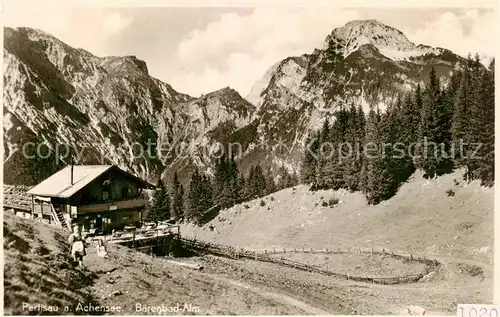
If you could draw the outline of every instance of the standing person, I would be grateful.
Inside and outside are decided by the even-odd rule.
[[[107,250],[103,240],[102,239],[98,239],[97,241],[98,243],[96,247],[97,255],[103,258],[107,258],[108,256]]]
[[[81,231],[79,225],[75,225],[73,228],[73,232],[70,236],[69,238],[69,242],[71,249],[71,255],[74,261],[74,262],[78,262],[79,266],[83,266],[83,258],[86,254],[85,247],[85,242],[84,238],[81,233]]]

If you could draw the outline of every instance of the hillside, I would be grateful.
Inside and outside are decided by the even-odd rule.
[[[409,264],[388,263],[387,259],[357,255],[357,249],[384,248],[436,260],[442,264],[431,282],[387,287],[336,281],[310,274],[300,275],[303,282],[301,291],[305,300],[314,297],[306,290],[309,286],[317,292],[315,298],[327,296],[317,290],[327,288],[336,291],[328,296],[341,296],[343,305],[355,308],[348,314],[389,314],[406,315],[408,305],[418,305],[425,308],[428,315],[448,315],[456,311],[456,303],[477,302],[491,303],[493,296],[493,217],[494,189],[480,186],[479,181],[468,183],[461,181],[462,170],[430,180],[425,179],[419,170],[399,190],[395,196],[374,206],[368,204],[363,194],[359,192],[335,191],[310,191],[303,185],[282,190],[271,195],[232,207],[223,211],[209,223],[202,227],[184,224],[181,230],[183,234],[200,240],[232,245],[236,247],[271,253],[278,251],[276,256],[323,267],[327,265],[339,272],[378,272],[373,274],[387,274],[395,269],[410,270]],[[351,250],[349,256],[301,253],[300,250],[338,250]],[[265,266],[247,263],[248,267],[258,276],[261,283],[273,283],[266,280],[271,277],[263,275],[266,270]],[[273,270],[276,278],[299,276],[293,269]],[[328,207],[330,199],[339,199],[338,203]],[[230,272],[238,272],[238,265],[232,264]],[[345,301],[345,291],[354,302]],[[320,285],[310,282],[321,280]],[[455,195],[447,195],[450,189]]]
[[[126,248],[113,245],[108,246],[109,259],[105,260],[97,256],[94,248],[90,247],[84,261],[85,269],[79,269],[72,266],[68,257],[67,232],[47,225],[16,217],[6,213],[4,217],[4,288],[5,292],[4,305],[4,314],[9,315],[74,314],[78,315],[89,314],[81,307],[114,307],[115,311],[110,311],[106,313],[119,315],[137,314],[136,303],[152,307],[164,305],[170,307],[191,305],[191,311],[180,312],[184,314],[219,315],[244,314],[250,310],[256,314],[309,314],[319,312],[311,306],[297,299],[274,292],[266,292],[257,287],[213,274],[189,270]],[[23,309],[23,303],[28,303],[33,310]],[[58,307],[58,311],[48,311],[48,306]],[[65,306],[69,307],[69,311],[64,311]],[[123,310],[117,311],[118,305]],[[142,315],[147,312],[138,312]]]
[[[216,218],[202,228],[185,224],[181,231],[186,235],[209,241],[215,241],[240,247],[260,249],[303,248],[331,248],[384,247],[429,256],[434,255],[482,261],[491,265],[493,260],[493,205],[494,189],[480,186],[478,181],[467,184],[461,180],[462,170],[431,180],[424,179],[421,172],[417,172],[402,186],[394,197],[377,205],[368,205],[362,193],[342,191],[309,191],[305,185],[289,188],[264,197],[223,210]],[[332,207],[322,206],[323,202],[327,203],[332,198],[338,198],[340,202]],[[448,196],[446,192],[451,189],[455,193],[453,197]]]

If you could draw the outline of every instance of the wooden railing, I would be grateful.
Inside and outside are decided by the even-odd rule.
[[[335,272],[315,266],[295,261],[289,260],[283,257],[273,257],[272,254],[277,253],[274,249],[272,253],[266,250],[262,253],[255,250],[246,250],[242,248],[239,249],[234,247],[196,240],[197,239],[181,238],[184,247],[203,253],[235,259],[246,259],[272,263],[304,271],[317,273],[338,278],[361,282],[381,284],[395,284],[412,283],[420,281],[423,277],[433,271],[437,270],[441,263],[436,260],[423,257],[417,257],[410,254],[406,254],[393,251],[383,248],[379,251],[372,248],[369,250],[363,250],[358,247],[358,252],[362,253],[381,254],[392,257],[420,263],[424,265],[422,273],[403,276],[381,277],[356,276],[348,273],[346,274]],[[311,250],[311,253],[322,252],[329,254],[353,253],[355,249],[348,248],[348,251],[339,249],[335,250]],[[289,253],[301,251],[295,248],[294,251],[288,250]],[[304,254],[310,251],[302,250]],[[284,249],[283,253],[288,252]]]
[[[120,201],[109,202],[96,204],[93,204],[78,206],[77,209],[78,214],[85,213],[92,213],[108,211],[124,209],[129,209],[145,207],[147,203],[147,199],[140,198],[139,199],[135,199]]]
[[[53,220],[55,224],[62,227],[62,225],[58,217],[58,215],[52,204],[50,206],[52,214],[52,216],[51,214]]]

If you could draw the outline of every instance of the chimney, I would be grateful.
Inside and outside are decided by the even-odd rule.
[[[75,184],[74,183],[74,175],[73,177],[74,172],[73,174],[74,166],[73,157],[71,157],[71,177],[70,175],[71,179],[71,185]]]

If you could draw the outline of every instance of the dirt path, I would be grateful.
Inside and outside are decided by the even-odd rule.
[[[275,292],[277,291],[273,289],[273,292],[267,291],[255,286],[233,279],[216,274],[208,273],[201,273],[208,276],[214,279],[230,284],[234,286],[243,288],[251,291],[259,295],[282,303],[285,302],[305,311],[309,315],[329,315],[330,313],[321,309],[314,307],[309,304],[287,295]]]

